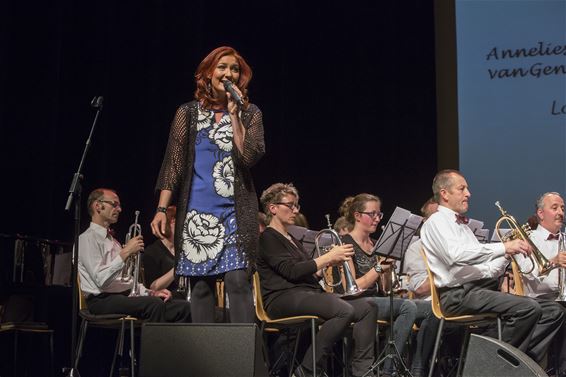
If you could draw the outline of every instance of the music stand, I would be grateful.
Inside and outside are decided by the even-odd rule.
[[[372,253],[401,261],[400,268],[401,272],[403,269],[403,263],[404,255],[412,239],[423,219],[421,216],[413,214],[409,211],[399,207],[396,207],[383,232],[373,248]],[[397,373],[406,376],[412,376],[404,362],[399,351],[396,346],[394,341],[393,308],[393,272],[389,275],[391,279],[389,292],[390,308],[389,318],[390,324],[390,330],[388,340],[386,345],[368,371],[362,377],[368,376],[388,359],[392,359],[392,365]],[[394,262],[390,267],[395,268]]]
[[[311,230],[301,226],[291,225],[287,227],[287,232],[296,239],[301,242],[303,246],[306,251],[310,251],[312,257],[314,258],[315,246],[315,239],[319,231]],[[332,243],[332,238],[328,235],[322,234],[319,240],[319,245],[324,246],[330,246]]]

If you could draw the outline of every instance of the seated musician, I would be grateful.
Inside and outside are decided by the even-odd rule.
[[[434,213],[423,225],[421,231],[421,239],[438,289],[440,302],[443,312],[447,315],[456,315],[490,313],[499,314],[502,321],[502,339],[523,351],[537,362],[541,362],[553,338],[564,322],[564,314],[559,305],[552,301],[535,300],[498,291],[498,277],[503,273],[511,255],[522,253],[527,254],[532,251],[527,241],[515,240],[503,243],[481,244],[466,224],[467,220],[464,215],[468,210],[468,203],[471,195],[465,178],[457,170],[442,170],[435,176],[432,187],[435,198],[439,204],[438,212]]]
[[[133,237],[124,247],[110,234],[109,229],[110,225],[116,223],[122,210],[118,195],[111,189],[100,188],[92,191],[89,196],[87,203],[91,221],[89,228],[79,236],[79,259],[78,268],[82,292],[86,297],[86,301],[89,311],[95,314],[126,314],[152,322],[188,322],[190,318],[189,302],[178,300],[171,300],[171,292],[166,289],[146,289],[141,283],[139,286],[140,296],[128,297],[134,283],[132,278],[122,282],[122,270],[127,258],[140,252],[144,246],[142,236]]]
[[[564,201],[558,192],[547,192],[539,197],[536,203],[536,214],[538,225],[530,234],[530,238],[539,251],[547,258],[552,265],[566,267],[566,253],[559,252],[559,238],[564,220]],[[525,295],[531,297],[546,298],[554,301],[561,288],[559,284],[559,268],[552,269],[547,275],[539,275],[539,269],[535,266],[530,274],[523,274],[522,278]],[[564,327],[557,336],[551,352],[555,357],[557,370],[556,375],[566,375],[566,347],[563,343],[566,339]],[[529,271],[533,266],[531,261],[527,258],[517,258],[521,271]]]
[[[167,225],[164,239],[157,239],[144,250],[143,257],[144,275],[146,284],[153,290],[167,289],[172,293],[173,298],[178,299],[186,299],[185,295],[178,291],[178,283],[175,279],[174,270],[175,263],[174,238],[175,226],[176,206],[169,206],[166,210],[166,217]]]
[[[272,318],[306,315],[316,315],[325,320],[316,336],[316,365],[317,371],[323,367],[323,359],[331,352],[333,344],[343,336],[347,328],[353,323],[353,335],[355,346],[352,358],[352,375],[361,376],[369,370],[374,358],[374,346],[376,327],[377,309],[370,300],[363,298],[344,300],[333,294],[323,291],[318,282],[317,271],[327,266],[341,264],[353,255],[352,245],[334,246],[330,251],[314,259],[306,253],[301,243],[290,235],[287,230],[288,226],[293,225],[295,217],[299,210],[299,194],[292,184],[275,183],[263,192],[260,200],[269,225],[260,237],[260,245],[257,266],[261,282],[261,291],[267,313]],[[295,371],[295,377],[310,376],[313,370],[312,359],[312,345],[308,348],[300,365]]]
[[[378,255],[372,252],[376,241],[369,236],[375,232],[382,216],[380,199],[374,195],[364,193],[345,199],[341,207],[340,212],[353,227],[348,235],[343,236],[343,242],[353,244],[355,253],[354,264],[356,279],[359,288],[366,289],[365,296],[371,296],[378,307],[378,319],[383,320],[390,320],[390,310],[393,310],[394,322],[393,326],[395,346],[402,353],[411,334],[413,325],[416,321],[421,322],[422,331],[412,363],[411,372],[413,376],[425,376],[425,363],[431,349],[423,350],[422,336],[429,337],[434,341],[437,322],[432,313],[430,302],[423,300],[412,300],[400,298],[393,298],[393,308],[390,307],[390,299],[378,290],[377,282],[385,272],[390,269],[391,265],[380,265],[378,261]],[[393,365],[391,359],[387,359],[383,367],[384,376],[394,375]]]
[[[404,271],[409,278],[408,288],[413,294],[415,298],[421,299],[430,300],[430,286],[425,264],[421,255],[422,241],[418,238],[415,242],[411,243],[406,252],[404,258]],[[431,197],[420,209],[424,221],[438,210],[438,203]]]

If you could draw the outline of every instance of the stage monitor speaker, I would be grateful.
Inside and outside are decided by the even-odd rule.
[[[506,343],[493,338],[472,334],[470,338],[463,369],[462,377],[487,377],[491,376],[506,377],[549,377],[542,368],[533,360],[523,352],[516,348]]]
[[[139,377],[268,377],[268,371],[263,359],[262,350],[262,339],[256,324],[165,324],[149,323],[142,326]]]

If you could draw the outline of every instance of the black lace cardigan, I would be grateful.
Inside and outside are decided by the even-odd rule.
[[[258,233],[258,203],[250,169],[265,154],[265,147],[262,114],[257,106],[249,104],[246,110],[242,110],[240,119],[246,130],[242,154],[235,145],[232,149],[232,157],[234,164],[234,189],[237,230],[236,236],[239,253],[245,251],[249,264],[252,269],[257,255]],[[173,203],[176,202],[177,208],[174,246],[177,254],[182,250],[182,232],[188,204],[192,178],[195,149],[196,127],[198,116],[198,101],[192,101],[180,106],[177,111],[171,126],[168,143],[156,186],[156,190],[171,190],[173,194]]]

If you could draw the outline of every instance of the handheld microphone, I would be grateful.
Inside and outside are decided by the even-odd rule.
[[[229,80],[223,80],[223,84],[226,91],[230,93],[235,102],[240,106],[244,106],[244,102],[240,95],[237,93],[233,87],[233,83]]]
[[[96,108],[101,108],[103,103],[103,97],[101,96],[95,96],[91,101],[91,107]]]

